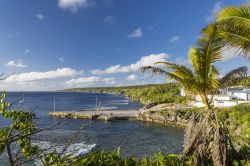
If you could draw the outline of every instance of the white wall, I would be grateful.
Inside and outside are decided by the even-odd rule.
[[[247,100],[247,93],[235,92],[234,91],[233,96],[238,98],[239,99]]]
[[[216,100],[212,103],[214,103],[214,107],[227,107],[234,106],[238,105],[238,102],[236,101],[220,101]]]
[[[234,106],[238,105],[238,102],[236,101],[226,101],[220,100],[222,101],[214,100],[213,103],[214,107],[227,107]],[[202,103],[204,102],[196,101],[193,105],[193,106],[198,107],[204,107],[206,106]]]
[[[206,106],[202,103],[204,102],[200,102],[198,101],[196,102],[195,102],[193,106],[198,107],[204,107]]]
[[[232,97],[228,95],[214,95],[213,100],[221,100],[228,101],[232,100]],[[201,97],[197,95],[196,97],[195,95],[195,101],[200,101],[198,102],[202,101]],[[208,99],[211,99],[211,95],[208,95]]]

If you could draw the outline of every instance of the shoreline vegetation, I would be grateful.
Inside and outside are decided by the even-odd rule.
[[[201,110],[203,108],[193,108],[186,106],[187,102],[191,101],[191,97],[183,97],[179,96],[180,92],[178,85],[173,83],[169,83],[165,84],[161,84],[145,85],[138,86],[116,87],[107,87],[87,88],[83,88],[67,89],[63,91],[70,92],[87,92],[104,93],[121,94],[128,97],[132,100],[138,101],[143,104],[147,104],[151,106],[150,108],[144,108],[140,109],[138,114],[136,118],[132,118],[133,120],[137,120],[175,126],[178,127],[186,127],[191,116],[193,112]],[[215,108],[216,113],[218,114],[220,118],[224,120],[227,125],[229,126],[230,134],[234,136],[242,142],[248,143],[250,147],[250,111],[250,104],[241,104],[237,106],[220,108]],[[177,97],[177,98],[169,100],[170,99],[165,99],[165,101],[170,101],[163,103],[165,95],[166,96]],[[154,96],[158,96],[158,103],[155,99]],[[153,101],[144,99],[151,99],[152,96]],[[166,89],[171,91],[166,92]]]
[[[70,89],[65,91],[76,91],[103,92],[123,94],[146,105],[147,111],[142,111],[140,117],[144,120],[151,120],[156,122],[163,121],[182,121],[188,124],[185,130],[183,149],[182,153],[178,154],[169,154],[157,153],[151,157],[140,159],[133,157],[121,157],[119,148],[113,152],[104,152],[106,151],[92,152],[84,156],[73,157],[69,155],[65,155],[65,151],[77,134],[76,132],[65,146],[61,152],[54,151],[46,154],[42,153],[41,149],[32,143],[32,139],[38,132],[48,131],[49,127],[42,129],[37,128],[33,120],[33,114],[30,112],[25,112],[13,109],[11,104],[5,100],[6,94],[2,92],[1,101],[1,113],[4,118],[11,121],[11,125],[3,129],[0,129],[0,154],[7,152],[9,160],[11,166],[19,165],[24,161],[29,161],[36,159],[40,159],[43,165],[64,166],[73,165],[106,166],[133,166],[138,165],[142,166],[185,165],[192,165],[205,166],[210,165],[221,166],[234,165],[232,166],[250,165],[250,105],[244,104],[226,108],[214,108],[212,104],[213,98],[220,90],[239,85],[239,82],[245,79],[247,75],[247,67],[243,66],[233,70],[221,77],[221,73],[216,65],[217,62],[221,62],[225,49],[235,49],[235,54],[250,59],[250,23],[250,5],[248,3],[239,7],[230,6],[221,9],[212,22],[202,29],[201,34],[194,45],[189,50],[189,59],[191,63],[191,67],[171,62],[156,62],[153,64],[163,64],[165,69],[154,66],[142,66],[138,68],[142,73],[149,72],[155,75],[161,75],[177,83],[172,83],[157,85],[132,86],[128,87],[86,88]],[[179,94],[179,85],[189,94],[193,96],[199,95],[205,107],[201,108],[176,107],[176,104],[187,104],[191,98],[188,96],[183,98]],[[162,103],[173,103],[173,105],[167,106],[162,109],[153,110],[153,108]],[[84,129],[87,125],[79,127],[79,131]],[[18,150],[11,147],[17,145]]]
[[[149,108],[158,104],[165,103],[187,103],[190,101],[190,97],[186,96],[186,97],[178,95],[180,94],[180,88],[178,84],[174,83],[167,83],[165,84],[154,84],[140,85],[134,86],[114,87],[103,87],[83,88],[77,88],[62,90],[64,92],[88,92],[101,93],[116,94],[120,94],[130,98],[130,100],[139,102],[146,106],[148,105]]]
[[[168,84],[150,85],[137,86],[119,87],[110,87],[88,88],[84,88],[68,89],[64,91],[71,92],[87,92],[104,93],[121,94],[128,97],[133,100],[139,101],[143,104],[147,104],[150,105],[150,108],[144,108],[140,110],[138,116],[132,120],[139,120],[141,121],[157,123],[165,125],[171,125],[177,127],[182,127],[186,128],[189,120],[194,112],[197,112],[203,108],[193,108],[182,106],[191,101],[191,97],[186,97],[182,98],[179,94],[180,93],[178,85],[170,83],[166,83]],[[248,149],[250,148],[250,108],[250,104],[241,104],[236,106],[220,108],[215,108],[215,111],[219,118],[223,120],[227,126],[233,143],[235,148],[239,151],[243,149]],[[176,97],[178,98],[167,99],[163,100],[164,96],[172,97]],[[155,96],[158,96],[157,100],[150,101],[149,99],[155,99]],[[249,158],[249,151],[247,150],[246,154]],[[180,105],[183,107],[176,107],[176,105]],[[162,89],[166,89],[169,91],[164,90]]]
[[[167,110],[173,110],[175,105],[180,105],[188,107],[186,104],[192,99],[190,97],[186,97],[180,96],[180,89],[178,85],[174,83],[167,83],[165,84],[153,84],[133,86],[117,87],[105,87],[85,88],[81,88],[67,89],[62,92],[77,92],[100,93],[104,93],[117,95],[122,95],[129,98],[130,100],[139,102],[145,106],[138,110],[138,115],[134,118],[127,118],[127,120],[137,120],[156,123],[175,126],[184,127],[187,125],[188,119],[182,119],[178,116],[170,113],[169,117],[163,116],[165,114],[160,112],[164,112]],[[74,118],[83,118],[92,119],[89,115],[84,116],[80,115],[79,117],[71,115],[73,119]],[[63,113],[57,112],[52,115],[59,117],[61,116],[63,117],[67,116]],[[99,119],[105,120],[105,118],[101,118]]]

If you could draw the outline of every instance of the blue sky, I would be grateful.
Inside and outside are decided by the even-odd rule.
[[[14,75],[2,82],[0,88],[7,90],[53,90],[76,87],[103,86],[113,86],[130,85],[152,83],[161,83],[167,80],[160,78],[153,78],[147,75],[143,75],[138,72],[137,68],[143,65],[148,65],[159,60],[167,60],[189,65],[187,58],[188,50],[199,36],[200,30],[212,20],[214,16],[222,7],[230,5],[239,5],[246,2],[246,0],[226,0],[222,1],[210,0],[189,0],[189,1],[177,0],[83,0],[0,0],[0,60],[1,72]],[[223,62],[218,64],[222,74],[227,72],[232,69],[244,65],[249,66],[249,62],[241,58],[232,56],[232,52],[228,52]]]

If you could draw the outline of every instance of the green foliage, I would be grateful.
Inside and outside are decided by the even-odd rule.
[[[137,100],[144,104],[157,103],[155,104],[166,103],[173,103],[171,102],[180,103],[186,103],[191,99],[188,97],[183,97],[179,95],[180,93],[178,84],[172,83],[168,83],[164,84],[160,84],[144,85],[137,86],[117,87],[107,87],[87,88],[79,88],[64,90],[67,91],[88,92],[99,92],[104,93],[102,92],[110,93],[123,94],[127,96],[133,100]]]
[[[240,104],[240,105],[228,108],[221,109],[217,109],[217,112],[220,117],[225,120],[226,123],[229,129],[230,134],[236,145],[239,148],[243,146],[247,146],[250,147],[250,104]]]
[[[33,113],[25,112],[11,109],[11,104],[6,101],[6,94],[4,91],[1,95],[1,101],[0,112],[2,116],[6,119],[8,119],[12,121],[11,125],[5,128],[0,130],[0,154],[3,153],[4,149],[9,146],[15,142],[17,142],[19,146],[23,156],[26,158],[28,158],[38,152],[39,148],[31,143],[31,141],[26,136],[30,135],[36,131],[35,125],[33,121]]]
[[[59,154],[56,151],[52,152],[46,155],[45,157],[41,158],[41,163],[45,166],[67,166],[73,163],[75,159],[74,158],[73,159],[71,154],[65,155],[63,156]]]
[[[40,159],[44,166],[51,165],[55,166],[68,165],[73,160],[70,155],[59,155],[58,152],[54,151],[48,153],[44,153],[41,149],[33,143],[31,137],[44,130],[38,131],[33,120],[34,113],[21,111],[12,108],[12,104],[6,101],[6,93],[2,92],[1,96],[0,115],[11,122],[9,126],[5,128],[0,128],[0,156],[6,151],[8,156],[9,162],[11,166],[19,165],[19,162],[28,162],[33,160],[35,158]],[[17,147],[12,145],[19,145]]]
[[[248,4],[242,5],[239,7],[230,6],[230,7],[223,8],[218,14],[216,22],[219,30],[219,35],[221,36],[228,47],[236,49],[238,53],[242,53],[241,55],[245,56],[245,57],[249,58],[250,46],[250,7],[249,2]],[[238,55],[240,54],[235,53]]]
[[[167,154],[157,153],[153,156],[148,158],[137,159],[133,157],[122,157],[120,154],[120,150],[118,147],[118,149],[112,152],[108,152],[102,151],[95,152],[81,159],[74,163],[75,166],[164,166],[166,165],[171,166],[182,165],[182,163],[178,155],[174,154]]]

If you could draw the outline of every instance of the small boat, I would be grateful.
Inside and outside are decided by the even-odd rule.
[[[19,102],[21,104],[25,102],[24,95],[23,93],[22,101],[21,99]]]
[[[54,109],[54,113],[56,111],[56,107],[55,98],[53,103]]]

